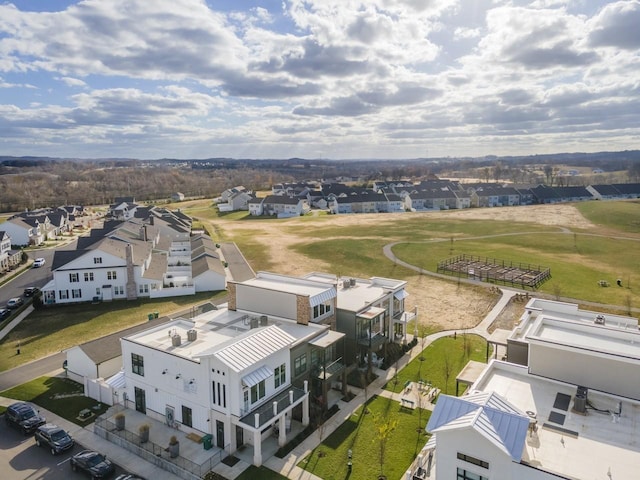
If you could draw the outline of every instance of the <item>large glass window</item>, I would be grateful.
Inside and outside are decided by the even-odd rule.
[[[490,468],[489,467],[489,463],[471,456],[458,452],[457,455],[457,459],[476,465],[486,469]]]
[[[286,383],[286,364],[282,364],[282,365],[275,368],[274,375],[274,387],[277,388]]]
[[[255,403],[261,399],[265,396],[265,382],[263,379],[262,381],[258,383],[258,384],[251,387],[251,403]]]
[[[306,371],[307,367],[307,357],[306,352],[295,359],[294,364],[294,374],[296,377],[300,375]]]
[[[132,362],[132,372],[139,375],[144,376],[144,361],[143,356],[133,353],[131,354]]]
[[[460,468],[457,468],[457,480],[488,480],[488,478]]]

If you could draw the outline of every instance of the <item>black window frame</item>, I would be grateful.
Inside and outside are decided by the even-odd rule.
[[[458,452],[457,453],[457,459],[460,460],[467,462],[480,467],[482,468],[489,469],[489,463],[483,460],[481,460],[475,457]]]
[[[141,355],[135,353],[131,353],[132,369],[132,373],[137,374],[144,377],[144,357]]]
[[[182,405],[182,424],[189,427],[193,427],[193,412],[191,408],[184,405]]]

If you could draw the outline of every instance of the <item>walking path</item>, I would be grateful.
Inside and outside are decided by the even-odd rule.
[[[291,452],[286,458],[281,459],[274,456],[265,461],[265,466],[290,479],[299,480],[322,480],[296,465],[308,455],[321,443],[320,432],[316,430]],[[477,334],[486,338],[490,335],[487,330],[517,291],[504,288],[500,288],[502,296],[494,307],[476,327],[470,330],[454,330],[437,332],[426,337],[424,343],[424,349],[436,340],[457,333],[461,334],[470,333]],[[360,391],[350,402],[339,402],[340,410],[324,424],[322,431],[322,438],[326,438],[345,422],[365,402],[364,391]],[[396,394],[384,389],[384,385],[393,378],[395,369],[390,368],[386,371],[374,368],[378,378],[367,387],[368,399],[375,395],[380,395],[400,401],[400,394]],[[411,361],[422,353],[422,349],[416,346],[399,361],[398,370],[402,369]]]

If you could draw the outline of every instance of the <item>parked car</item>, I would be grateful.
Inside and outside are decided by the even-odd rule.
[[[110,477],[115,471],[115,466],[103,455],[95,451],[89,450],[84,450],[70,458],[71,469],[74,471],[81,471],[88,474],[93,479],[100,479]]]
[[[35,259],[33,264],[33,268],[37,268],[41,267],[45,265],[46,261],[44,258],[40,257]]]
[[[7,305],[6,305],[8,309],[15,309],[19,307],[24,303],[22,298],[20,297],[16,297],[8,299]]]
[[[35,295],[39,292],[39,288],[35,287],[28,287],[24,289],[24,297],[31,297]]]
[[[62,428],[54,424],[44,424],[36,429],[34,437],[35,437],[35,442],[37,446],[44,446],[48,447],[53,455],[63,452],[73,447],[74,441],[70,435]]]
[[[0,310],[0,321],[5,319],[9,317],[11,315],[11,311],[9,309],[3,308],[1,309]]]
[[[26,434],[30,434],[39,427],[45,424],[46,420],[31,404],[24,402],[18,402],[10,405],[5,412],[5,420],[8,425],[21,430]]]
[[[122,474],[115,478],[115,480],[145,480],[144,478],[134,474],[130,474],[126,473],[127,474]]]

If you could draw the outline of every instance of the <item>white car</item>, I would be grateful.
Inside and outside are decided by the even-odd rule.
[[[45,262],[46,262],[44,258],[36,258],[33,265],[33,268],[38,268],[44,266]]]

